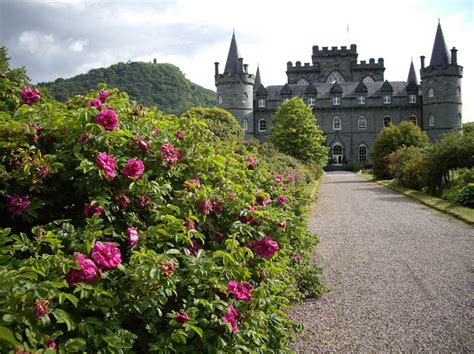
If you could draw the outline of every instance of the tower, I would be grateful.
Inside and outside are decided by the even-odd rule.
[[[253,74],[248,74],[248,65],[243,63],[243,58],[240,57],[234,31],[232,38],[226,63],[223,74],[219,74],[219,63],[215,62],[215,84],[217,89],[218,107],[225,109],[235,117],[245,132],[246,138],[252,137],[254,132],[253,105],[253,90],[255,82],[255,78]]]
[[[431,141],[436,141],[440,135],[448,132],[454,129],[462,129],[462,113],[461,82],[463,72],[463,67],[457,64],[457,50],[453,46],[450,56],[448,52],[440,23],[438,21],[438,25],[429,66],[425,67],[425,57],[421,56],[421,85],[423,100],[423,112],[422,129],[426,131]]]

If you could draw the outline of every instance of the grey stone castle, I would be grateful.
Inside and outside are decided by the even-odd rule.
[[[407,121],[417,125],[434,141],[442,134],[454,129],[462,129],[462,112],[461,83],[463,68],[457,62],[457,51],[454,47],[448,52],[441,27],[438,22],[430,63],[426,66],[425,57],[421,55],[420,84],[412,62],[409,68],[407,81],[388,81],[384,79],[384,58],[358,62],[357,46],[353,43],[350,47],[332,48],[312,46],[312,63],[288,62],[286,70],[287,83],[279,86],[263,86],[258,67],[256,75],[250,74],[239,53],[234,32],[232,38],[224,72],[219,74],[219,63],[215,62],[215,82],[217,89],[218,106],[228,111],[234,115],[245,131],[247,138],[256,138],[263,143],[271,129],[273,115],[281,104],[286,100],[296,96],[301,98],[312,108],[318,124],[327,136],[326,144],[330,149],[332,165],[343,165],[349,163],[370,162],[369,151],[375,139],[385,126]]]

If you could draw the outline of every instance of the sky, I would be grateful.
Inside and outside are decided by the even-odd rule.
[[[106,67],[119,62],[156,60],[177,65],[189,80],[214,91],[214,62],[221,62],[220,71],[224,68],[232,34],[234,29],[240,53],[252,73],[259,64],[263,85],[280,85],[286,82],[286,62],[311,62],[312,46],[349,46],[357,43],[358,61],[384,57],[385,79],[392,81],[406,81],[412,58],[419,80],[420,56],[424,55],[429,63],[439,18],[448,48],[456,47],[458,51],[458,64],[464,66],[464,75],[462,83],[463,109],[463,122],[474,121],[474,90],[473,8],[474,0],[397,0],[393,1],[369,0],[342,0],[334,1],[300,0],[288,1],[278,0],[82,0],[0,0],[0,45],[7,47],[12,67],[25,66],[33,83],[52,81],[58,78],[67,78],[100,67]]]

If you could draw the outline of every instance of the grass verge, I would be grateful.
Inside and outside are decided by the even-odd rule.
[[[316,199],[320,184],[321,184],[322,180],[323,177],[321,176],[320,178],[308,184],[305,188],[306,193],[309,195],[312,200]]]
[[[423,204],[437,210],[453,216],[469,224],[474,224],[474,209],[463,206],[457,203],[453,203],[416,190],[410,189],[399,185],[392,180],[375,180],[374,176],[368,173],[359,173],[357,174],[367,179],[389,188]]]

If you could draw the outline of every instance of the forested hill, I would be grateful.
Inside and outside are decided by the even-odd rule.
[[[147,106],[157,105],[162,112],[179,114],[193,107],[201,106],[206,107],[214,106],[216,102],[216,96],[214,92],[193,83],[185,77],[178,67],[171,64],[159,64],[139,62],[131,62],[127,63],[119,63],[106,68],[91,69],[87,74],[83,74],[67,79],[60,78],[53,82],[47,83],[39,83],[38,86],[46,88],[57,100],[62,101],[79,94],[85,94],[92,89],[96,89],[98,83],[105,82],[109,87],[117,88],[128,93],[132,99]]]

